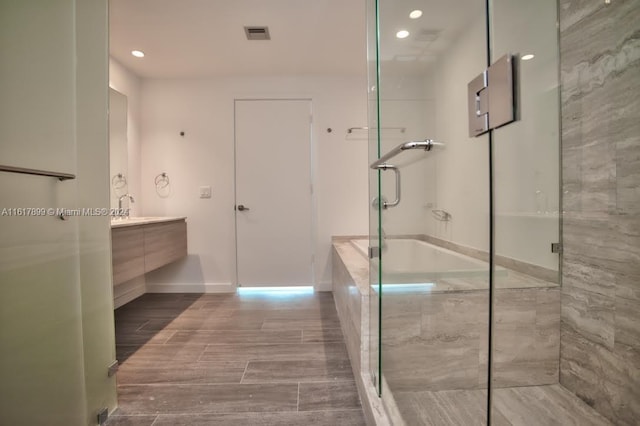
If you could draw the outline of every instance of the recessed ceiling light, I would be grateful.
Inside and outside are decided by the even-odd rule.
[[[403,39],[409,36],[410,33],[406,30],[401,30],[396,33],[396,37],[400,39]]]
[[[526,54],[521,57],[521,59],[525,61],[533,59],[536,56],[533,54]]]
[[[134,50],[130,52],[132,53],[131,54],[136,57],[141,58],[145,56],[144,52],[143,52],[139,50]]]
[[[423,13],[421,10],[414,10],[410,12],[409,17],[412,19],[416,19],[421,17]]]

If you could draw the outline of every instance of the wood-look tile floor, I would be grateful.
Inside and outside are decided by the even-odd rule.
[[[119,408],[109,419],[108,426],[208,425],[243,426],[331,425],[361,426],[365,423],[343,336],[331,292],[298,295],[176,294],[146,294],[115,311],[117,356],[121,367],[117,375]]]

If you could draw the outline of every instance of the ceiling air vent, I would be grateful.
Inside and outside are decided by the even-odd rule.
[[[437,40],[441,32],[440,30],[434,30],[422,29],[415,37],[415,41],[422,42],[433,42]]]
[[[270,36],[268,27],[264,26],[245,26],[244,28],[246,36],[248,40],[270,40]]]

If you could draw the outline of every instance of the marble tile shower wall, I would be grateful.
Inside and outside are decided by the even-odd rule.
[[[562,106],[563,225],[564,242],[560,382],[617,425],[637,424],[640,418],[640,75],[640,0],[613,0],[607,5],[604,1],[582,0],[560,0],[560,23]]]

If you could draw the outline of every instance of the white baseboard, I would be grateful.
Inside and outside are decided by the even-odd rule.
[[[214,283],[192,284],[194,283],[186,284],[187,283],[179,284],[157,284],[147,283],[146,287],[147,293],[234,293],[236,290],[236,286],[231,283]]]

